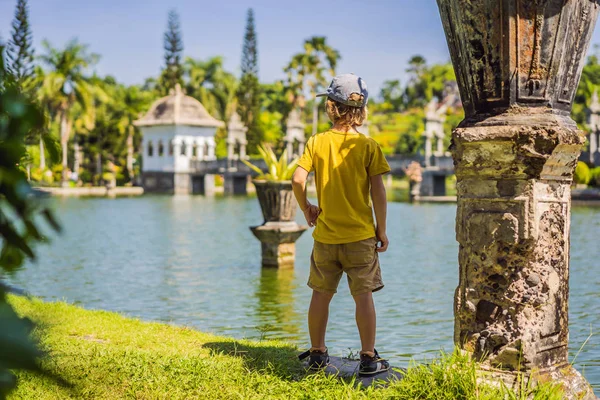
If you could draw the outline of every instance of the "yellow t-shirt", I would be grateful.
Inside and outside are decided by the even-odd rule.
[[[321,212],[312,237],[317,241],[328,244],[350,243],[375,237],[375,229],[370,194],[370,177],[390,172],[390,168],[377,142],[362,134],[330,130],[313,136],[307,142],[304,153],[298,162],[299,166],[311,173],[314,169],[318,201]]]

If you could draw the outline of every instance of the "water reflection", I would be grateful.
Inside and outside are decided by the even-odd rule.
[[[304,316],[300,316],[297,310],[295,295],[297,286],[295,282],[295,269],[290,269],[262,268],[256,292],[256,296],[258,303],[256,310],[256,315],[259,322],[257,329],[264,338],[285,338],[293,340],[298,340],[301,335],[301,320]]]

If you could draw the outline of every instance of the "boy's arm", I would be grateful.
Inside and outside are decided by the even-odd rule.
[[[292,183],[293,191],[300,208],[303,212],[307,222],[311,227],[316,225],[320,211],[318,206],[313,205],[307,200],[306,182],[309,172],[301,167],[297,167],[292,178]]]
[[[371,187],[371,194],[376,220],[376,232],[377,238],[381,245],[377,248],[377,252],[385,252],[389,245],[389,241],[386,232],[387,205],[386,190],[383,182],[382,175],[375,175],[370,177]]]

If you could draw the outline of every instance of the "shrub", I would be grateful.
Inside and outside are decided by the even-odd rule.
[[[265,173],[258,167],[242,159],[241,161],[258,174],[257,179],[277,182],[290,180],[296,168],[297,162],[297,157],[288,163],[287,150],[284,150],[279,160],[271,147],[265,144],[261,144],[258,148],[260,154],[266,165],[269,172]]]
[[[582,184],[586,185],[590,182],[591,178],[591,174],[590,169],[584,162],[579,161],[577,164],[575,171],[574,178],[574,182],[578,184]]]
[[[600,187],[600,167],[596,167],[592,169],[591,170],[591,177],[590,184],[591,186]]]

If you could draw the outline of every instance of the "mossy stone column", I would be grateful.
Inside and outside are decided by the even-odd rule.
[[[598,13],[598,0],[437,0],[467,117],[453,133],[452,151],[456,167],[458,198],[456,229],[459,251],[460,277],[455,296],[455,343],[481,360],[483,369],[513,385],[522,377],[536,381],[552,380],[563,383],[567,398],[595,398],[588,383],[568,362],[568,328],[570,188],[574,170],[585,137],[570,117],[571,108]]]

